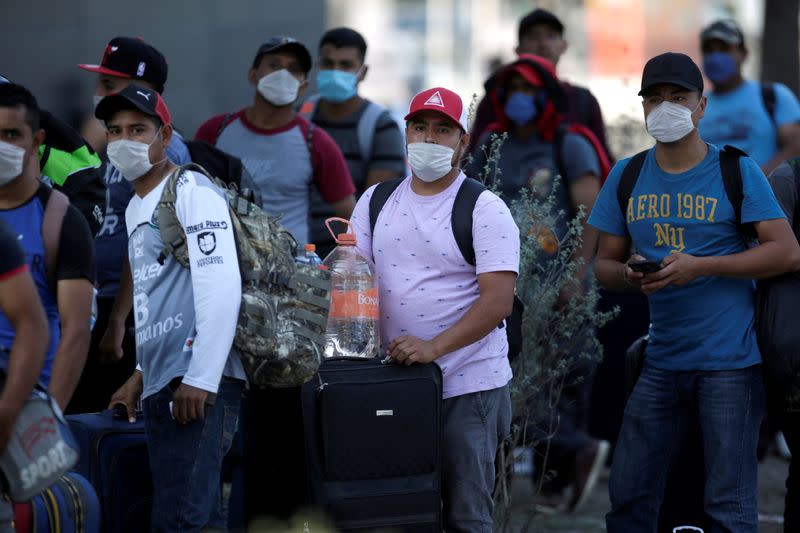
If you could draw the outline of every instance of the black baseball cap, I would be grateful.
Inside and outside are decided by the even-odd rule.
[[[163,92],[167,78],[168,68],[166,59],[159,51],[139,38],[121,37],[116,37],[109,42],[105,49],[103,57],[99,65],[91,64],[78,64],[80,68],[93,72],[125,78],[138,79],[152,84],[159,93]]]
[[[162,97],[158,92],[140,85],[132,83],[119,92],[107,96],[100,101],[95,110],[95,115],[98,119],[106,121],[115,113],[120,110],[133,108],[147,115],[159,118],[163,124],[171,124],[171,115]]]
[[[702,30],[700,37],[701,45],[711,40],[719,40],[731,45],[740,46],[744,47],[744,38],[742,30],[736,22],[732,19],[722,19],[714,22]]]
[[[293,52],[299,60],[303,69],[307,75],[311,69],[312,63],[311,56],[307,48],[301,43],[292,37],[282,36],[275,36],[270,38],[258,48],[253,63],[253,68],[257,67],[261,57],[265,54],[275,52],[283,49]]]
[[[543,9],[537,8],[523,17],[520,21],[518,29],[518,38],[521,40],[524,34],[528,32],[533,25],[546,24],[554,28],[558,33],[563,35],[564,27],[561,21],[551,12]]]
[[[646,64],[644,68],[641,83],[641,89],[637,95],[641,96],[646,90],[654,85],[668,83],[677,85],[691,91],[703,91],[703,79],[699,68],[690,57],[682,53],[668,52],[651,58]]]

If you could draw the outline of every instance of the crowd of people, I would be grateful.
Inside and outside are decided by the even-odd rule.
[[[242,291],[233,228],[224,194],[202,172],[184,171],[175,191],[174,210],[185,235],[190,269],[164,253],[157,212],[168,176],[181,164],[204,163],[209,145],[240,161],[241,183],[251,183],[264,211],[278,216],[300,246],[313,242],[323,258],[335,245],[322,222],[331,215],[351,220],[361,253],[374,262],[379,281],[383,351],[400,364],[437,362],[444,374],[442,497],[446,531],[492,531],[495,455],[511,430],[509,347],[502,321],[511,314],[520,262],[520,229],[512,214],[514,202],[529,192],[541,200],[555,195],[550,243],[562,241],[569,223],[583,210],[580,281],[560,295],[559,306],[581,297],[594,277],[624,307],[612,326],[638,336],[626,319],[649,303],[650,322],[645,364],[616,427],[603,438],[593,435],[587,416],[594,369],[581,369],[585,378],[564,392],[546,466],[537,461],[537,475],[551,470],[541,498],[574,511],[586,500],[612,451],[608,531],[654,531],[670,470],[680,466],[680,451],[693,426],[699,427],[707,531],[757,531],[757,448],[771,390],[764,386],[754,323],[754,280],[800,270],[800,231],[792,232],[797,195],[791,161],[800,156],[800,102],[785,85],[744,80],[741,68],[748,56],[743,33],[733,20],[715,21],[699,34],[702,69],[713,87],[706,91],[702,71],[686,54],[665,52],[645,65],[639,95],[654,148],[613,165],[599,104],[590,91],[561,79],[556,66],[567,48],[562,21],[538,8],[519,21],[517,59],[491,74],[471,125],[465,104],[453,88],[434,87],[414,95],[401,127],[383,107],[358,95],[368,72],[366,41],[349,27],[330,30],[319,40],[316,65],[307,46],[290,37],[273,36],[256,48],[251,67],[241,81],[254,87],[250,104],[209,118],[189,140],[173,122],[164,96],[169,64],[158,48],[137,38],[115,37],[105,46],[100,63],[78,65],[97,76],[94,114],[78,134],[42,109],[29,90],[4,78],[0,88],[0,346],[6,378],[0,399],[0,448],[4,447],[16,416],[37,378],[67,413],[85,413],[121,406],[131,420],[144,416],[154,486],[153,531],[226,529],[219,476],[237,427],[243,428],[246,517],[288,517],[307,501],[300,388],[250,388],[233,343]],[[800,529],[800,417],[781,406],[769,414],[795,454],[787,483],[786,532]],[[482,178],[498,192],[480,191],[472,213],[473,258],[465,258],[448,225],[456,197],[469,178]],[[377,183],[400,180],[374,222],[370,204]],[[736,168],[742,198],[731,198],[725,168]],[[749,246],[742,226],[751,225],[760,245]],[[497,157],[488,157],[495,138],[507,134]],[[317,94],[308,95],[311,72],[317,76]],[[611,348],[606,358],[623,357]]]

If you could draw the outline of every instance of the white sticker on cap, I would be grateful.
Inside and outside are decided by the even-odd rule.
[[[140,62],[137,69],[137,76],[141,77],[144,73],[145,72],[146,64],[145,62]]]
[[[442,98],[439,91],[436,91],[423,105],[429,105],[436,106],[444,108],[445,106]]]

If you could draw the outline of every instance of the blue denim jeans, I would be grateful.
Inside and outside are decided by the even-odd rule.
[[[493,529],[493,502],[492,495],[495,483],[495,460],[498,447],[509,434],[511,421],[511,406],[509,385],[495,389],[472,393],[446,399],[443,403],[443,465],[442,478],[444,529],[449,533],[491,533]]]
[[[758,531],[757,502],[757,467],[756,448],[760,424],[765,410],[765,396],[760,365],[734,371],[665,371],[646,364],[626,406],[623,422],[613,460],[609,486],[612,508],[606,519],[609,533],[655,532],[668,469],[675,461],[692,421],[698,421],[701,433],[705,468],[704,508],[711,525],[705,533],[726,532],[744,533]]]
[[[154,491],[151,531],[155,533],[200,531],[206,528],[226,529],[226,519],[222,510],[221,486],[220,481],[222,462],[230,447],[236,430],[244,385],[243,381],[223,378],[213,405],[207,405],[205,419],[182,425],[172,418],[170,408],[174,390],[169,386],[143,400],[145,427],[148,444]]]

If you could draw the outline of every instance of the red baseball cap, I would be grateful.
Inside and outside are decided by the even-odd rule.
[[[163,99],[159,93],[153,90],[137,84],[130,84],[121,91],[107,96],[100,101],[95,110],[95,117],[106,122],[114,113],[123,109],[135,109],[147,115],[159,118],[163,124],[171,124],[171,115]]]
[[[78,67],[89,71],[123,78],[138,79],[153,84],[159,93],[163,92],[167,78],[168,70],[167,62],[162,53],[152,46],[146,43],[141,38],[117,37],[110,41],[106,47],[103,57],[99,65],[89,64],[79,64]]]
[[[422,91],[412,98],[408,114],[403,119],[407,121],[417,114],[424,111],[435,111],[443,114],[460,125],[464,133],[468,132],[467,115],[467,110],[458,94],[448,89],[440,87],[436,87]]]

